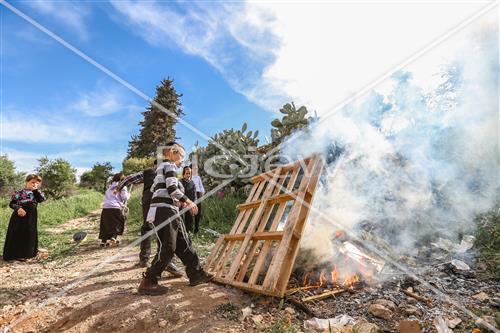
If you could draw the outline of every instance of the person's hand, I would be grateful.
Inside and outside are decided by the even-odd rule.
[[[186,203],[190,208],[192,212],[193,215],[197,215],[198,213],[198,208],[196,204],[195,203],[188,199],[186,202]]]
[[[26,211],[22,208],[19,208],[17,212],[17,213],[20,217],[24,217],[26,215]]]

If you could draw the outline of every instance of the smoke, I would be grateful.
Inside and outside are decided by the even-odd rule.
[[[314,207],[328,216],[328,220],[312,212],[302,245],[316,248],[320,254],[331,252],[330,238],[337,229],[346,229],[357,233],[368,230],[392,245],[393,250],[409,254],[422,243],[428,243],[439,236],[458,242],[463,234],[474,232],[474,216],[492,208],[499,200],[499,73],[498,30],[488,26],[478,31],[468,40],[467,49],[457,55],[454,60],[444,64],[438,73],[439,83],[431,90],[416,86],[411,72],[398,72],[392,78],[392,90],[384,94],[373,92],[363,100],[326,119],[320,118],[308,133],[290,139],[283,152],[289,156],[304,156],[319,152],[327,156],[326,172],[316,193]]]

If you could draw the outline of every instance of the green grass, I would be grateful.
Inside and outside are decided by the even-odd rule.
[[[477,227],[475,247],[478,251],[481,261],[485,263],[488,267],[487,271],[484,275],[484,277],[500,281],[500,206],[498,206],[490,212],[481,215],[476,218]]]
[[[76,230],[69,230],[61,234],[55,234],[48,231],[47,229],[56,227],[72,219],[83,216],[99,208],[103,198],[101,193],[91,190],[77,190],[73,196],[57,200],[48,200],[38,206],[39,247],[48,249],[50,255],[49,260],[57,259],[63,254],[67,253],[73,246],[71,243],[71,237]],[[3,248],[6,233],[12,210],[8,205],[9,199],[5,205],[4,202],[6,199],[2,199],[0,209],[0,248]]]

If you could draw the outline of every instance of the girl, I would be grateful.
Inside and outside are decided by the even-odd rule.
[[[100,226],[99,239],[101,239],[101,247],[112,245],[118,245],[119,243],[117,236],[123,234],[124,228],[125,218],[122,212],[130,195],[126,187],[125,187],[118,193],[114,193],[121,180],[125,178],[123,173],[119,172],[113,176],[111,185],[106,191],[104,199],[100,222]]]
[[[25,188],[16,192],[12,195],[12,199],[9,205],[14,211],[11,216],[6,236],[3,252],[3,260],[24,260],[30,258],[36,257],[38,253],[37,213],[37,204],[45,200],[44,194],[39,190],[42,180],[40,176],[33,174],[29,174],[26,178],[26,183]]]

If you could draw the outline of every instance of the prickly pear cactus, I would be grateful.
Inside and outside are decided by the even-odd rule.
[[[245,122],[240,130],[231,129],[225,130],[215,135],[206,147],[200,147],[195,149],[193,153],[192,159],[196,159],[199,167],[199,172],[207,189],[211,189],[230,179],[235,179],[228,185],[234,191],[239,191],[248,186],[251,182],[251,177],[260,173],[262,161],[262,155],[256,151],[259,143],[258,136],[258,131],[247,131],[247,125]]]
[[[272,146],[276,146],[283,142],[285,138],[291,134],[295,131],[300,129],[305,128],[309,125],[309,120],[306,116],[308,112],[307,108],[304,105],[297,109],[293,102],[285,104],[280,110],[280,113],[284,114],[281,120],[279,119],[275,119],[270,123],[274,128],[271,129]]]

